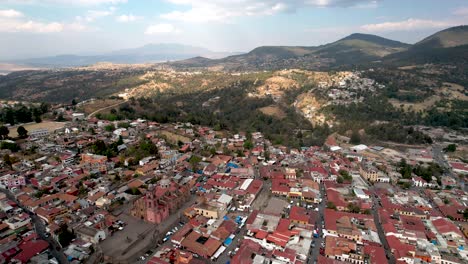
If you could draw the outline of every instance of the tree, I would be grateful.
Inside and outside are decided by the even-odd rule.
[[[17,145],[19,144],[8,142],[5,141],[0,144],[0,149],[8,149],[12,151],[12,152],[16,152],[20,150],[19,146]]]
[[[253,148],[253,144],[250,140],[246,140],[243,145],[243,147],[247,149],[251,149]]]
[[[59,231],[58,232],[58,238],[59,242],[62,247],[67,247],[75,237],[75,235],[74,233],[69,231],[67,226],[66,224],[61,226]]]
[[[358,131],[356,130],[355,129],[352,133],[350,140],[351,143],[354,144],[360,144],[361,142],[361,137]]]
[[[332,202],[328,201],[330,202],[327,202],[327,207],[328,209],[332,209],[336,210],[336,205]]]
[[[17,132],[20,138],[26,138],[28,136],[28,132],[23,126],[19,126],[17,129]]]
[[[12,160],[10,156],[11,155],[6,154],[3,156],[3,160],[5,163],[6,164],[9,166],[13,165],[12,164]]]
[[[115,130],[115,126],[112,124],[108,124],[110,125],[107,125],[103,128],[105,128],[105,131],[110,132],[114,131]]]
[[[457,148],[457,145],[455,144],[450,144],[443,150],[446,152],[455,152]]]
[[[56,119],[56,121],[61,122],[65,121],[65,119],[63,115],[63,113],[59,113]]]
[[[1,126],[0,129],[0,135],[1,139],[6,139],[9,133],[9,129],[5,126]]]
[[[337,179],[337,183],[341,184],[345,181],[344,180],[342,176],[338,176]]]
[[[399,171],[404,179],[410,179],[411,177],[412,171],[412,167],[408,164],[407,163],[405,159],[401,159],[400,163],[399,164],[400,169]]]
[[[352,176],[350,175],[348,171],[344,170],[340,169],[342,170],[339,170],[340,177],[341,176],[342,176],[344,180],[349,181],[353,180],[352,179]]]
[[[354,203],[350,203],[347,206],[347,210],[348,208],[349,212],[354,213],[359,213],[360,211],[360,207]]]
[[[73,99],[71,103],[73,106],[77,104],[77,103],[76,99]]]

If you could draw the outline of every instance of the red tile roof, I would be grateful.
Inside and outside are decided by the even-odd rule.
[[[13,258],[17,260],[18,260],[22,263],[27,263],[31,258],[37,254],[42,252],[47,249],[49,245],[46,241],[42,240],[36,240],[32,241],[28,241],[24,243],[19,246],[22,251],[18,255]]]
[[[370,263],[387,264],[388,262],[387,258],[386,257],[385,251],[382,247],[376,246],[375,246],[368,245],[364,246],[364,253],[370,256]]]
[[[456,225],[452,222],[448,220],[445,218],[442,218],[432,221],[432,223],[439,233],[444,234],[446,234],[452,232],[457,234],[462,237],[463,237],[463,235]]]

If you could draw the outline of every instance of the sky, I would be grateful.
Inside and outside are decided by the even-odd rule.
[[[0,60],[50,56],[63,54],[94,55],[126,48],[133,48],[152,43],[177,43],[207,48],[213,51],[234,52],[248,51],[256,47],[266,45],[290,45],[313,46],[329,43],[356,32],[373,34],[409,43],[414,43],[431,34],[445,28],[468,23],[468,0],[463,0],[0,0]]]

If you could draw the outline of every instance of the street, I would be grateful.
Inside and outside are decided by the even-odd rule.
[[[374,222],[376,226],[380,241],[383,246],[388,260],[389,260],[389,264],[395,264],[396,262],[395,258],[393,255],[386,239],[386,237],[381,224],[378,213],[378,209],[380,206],[374,190],[374,189],[373,185],[369,190],[372,194],[372,198],[373,204],[372,213],[374,218]]]
[[[320,204],[318,205],[319,211],[318,210],[319,215],[317,220],[316,223],[316,227],[318,230],[319,237],[317,238],[313,238],[313,248],[312,245],[310,250],[311,250],[308,261],[309,264],[316,263],[317,263],[318,256],[320,253],[321,244],[324,242],[323,231],[322,227],[324,224],[324,210],[326,206],[326,202],[325,191],[323,183],[320,186],[320,191],[322,200]]]
[[[28,213],[31,217],[32,222],[37,233],[39,237],[49,243],[49,250],[50,254],[54,257],[61,263],[69,263],[65,255],[64,255],[58,242],[57,242],[51,237],[46,237],[46,228],[42,220],[33,213],[26,208],[21,205],[16,199],[14,195],[8,190],[0,188],[0,192],[5,193],[8,198],[16,203],[24,212]]]
[[[434,161],[438,164],[443,168],[444,168],[446,172],[445,171],[444,176],[449,176],[455,179],[455,180],[460,186],[463,191],[468,192],[468,186],[465,186],[465,184],[464,177],[457,177],[457,175],[456,174],[452,172],[451,167],[448,163],[444,156],[444,152],[442,146],[438,144],[433,144],[432,148],[433,156]]]

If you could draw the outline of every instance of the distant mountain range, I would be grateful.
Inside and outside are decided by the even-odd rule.
[[[67,67],[91,65],[100,62],[104,62],[128,64],[149,63],[155,63],[187,59],[192,57],[201,56],[213,59],[220,58],[241,53],[215,52],[203,48],[179,44],[149,44],[138,48],[117,50],[105,54],[84,56],[80,55],[62,55],[47,57],[36,58],[8,61],[8,62],[13,64],[46,68],[47,67]]]
[[[353,66],[380,64],[409,64],[432,63],[459,62],[465,63],[468,59],[468,26],[457,26],[438,32],[412,45],[373,35],[357,33],[348,36],[332,43],[319,46],[266,46],[258,47],[247,53],[230,53],[214,52],[203,48],[178,44],[149,44],[139,48],[119,50],[100,55],[87,56],[67,55],[11,61],[5,63],[19,65],[24,68],[32,67],[45,68],[83,66],[103,62],[128,64],[147,63],[166,63],[172,67],[180,68],[218,67],[228,70],[272,70],[288,68],[317,69],[323,70]]]
[[[424,63],[468,61],[468,26],[458,26],[441,31],[432,35],[413,45],[408,44],[372,35],[355,33],[335,42],[320,46],[313,47],[295,46],[267,46],[259,47],[247,53],[219,59],[211,59],[199,57],[169,63],[175,67],[206,67],[221,66],[228,70],[270,70],[286,68],[325,69],[348,66],[378,63],[391,64]]]

